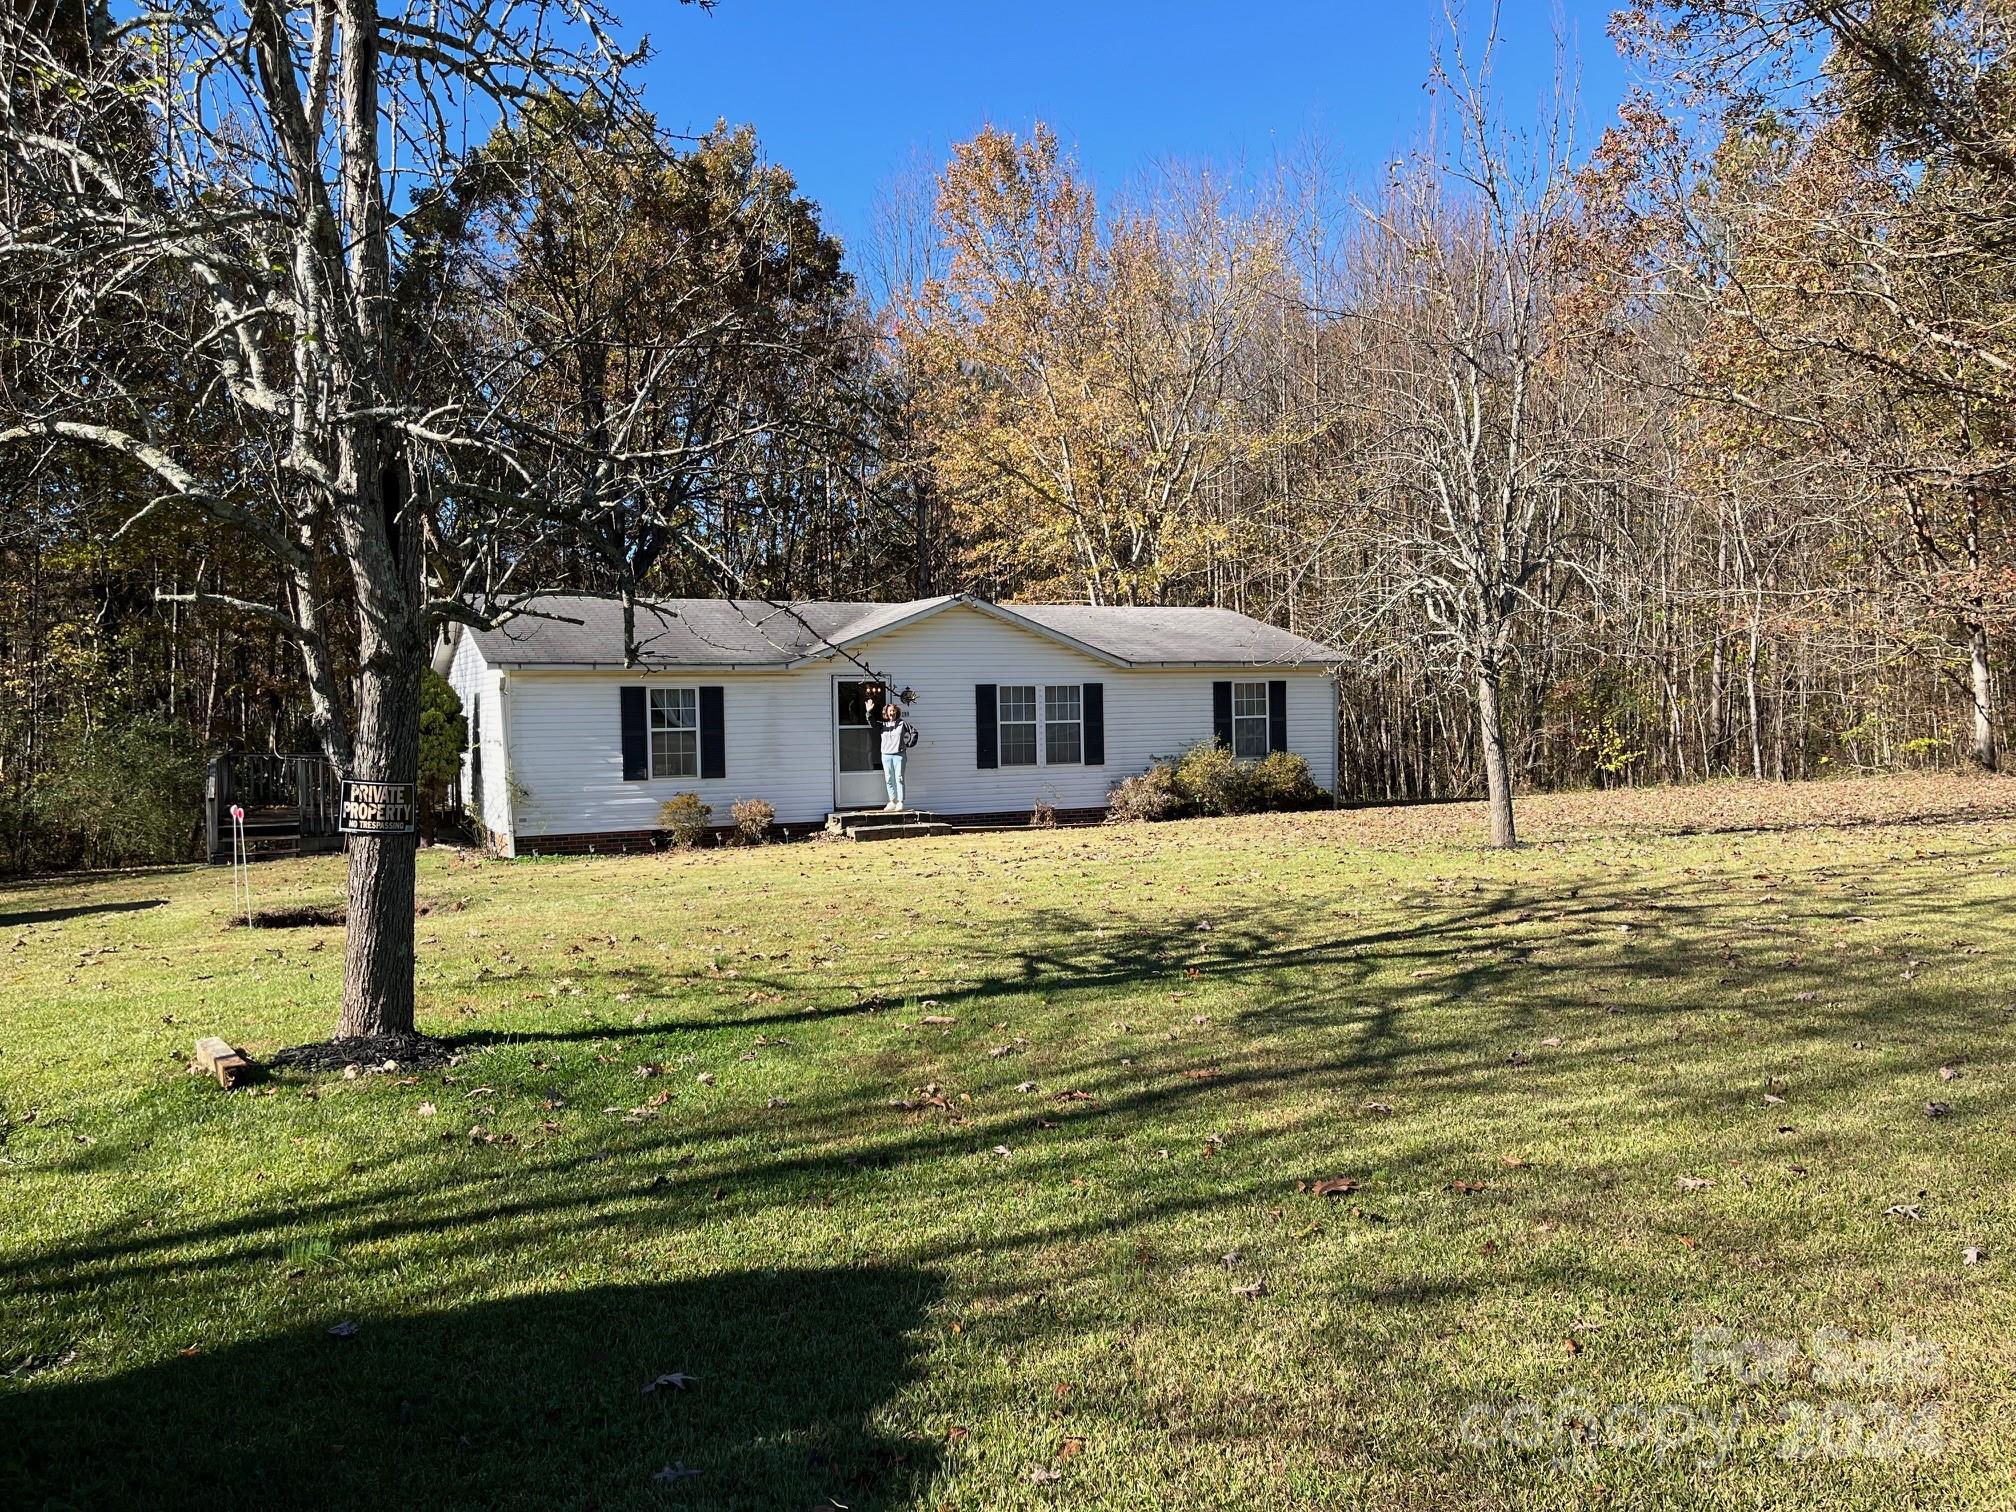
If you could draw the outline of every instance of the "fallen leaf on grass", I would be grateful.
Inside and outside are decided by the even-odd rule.
[[[1712,1188],[1716,1183],[1711,1179],[1690,1175],[1683,1175],[1675,1179],[1677,1185],[1684,1190],[1699,1190]]]
[[[1030,1471],[1029,1478],[1032,1483],[1039,1485],[1053,1483],[1062,1479],[1062,1472],[1047,1467],[1037,1466]]]
[[[1358,1179],[1345,1177],[1327,1179],[1316,1182],[1308,1188],[1312,1195],[1333,1199],[1341,1197],[1358,1190],[1362,1184]],[[1300,1182],[1297,1189],[1301,1189]]]
[[[1947,1103],[1938,1101],[1930,1101],[1925,1104],[1924,1113],[1929,1118],[1942,1118],[1950,1115],[1952,1111],[1951,1105]]]
[[[1264,1279],[1242,1286],[1236,1286],[1232,1289],[1235,1295],[1248,1300],[1253,1300],[1267,1295],[1269,1290]]]
[[[649,1395],[664,1389],[683,1391],[697,1379],[682,1372],[673,1372],[660,1375],[642,1389],[642,1394]]]
[[[1085,1449],[1085,1440],[1081,1437],[1068,1437],[1063,1440],[1057,1457],[1061,1460],[1067,1460],[1074,1457]]]
[[[359,1331],[359,1325],[353,1321],[342,1321],[330,1327],[327,1332],[330,1336],[341,1339],[353,1338]]]
[[[1462,1179],[1456,1179],[1449,1182],[1449,1190],[1459,1194],[1472,1194],[1481,1193],[1489,1190],[1488,1184],[1480,1182],[1473,1182]]]
[[[1942,1065],[1937,1072],[1942,1081],[1951,1081],[1959,1078],[1962,1074],[1956,1067],[1949,1065]]]
[[[1530,1162],[1523,1157],[1507,1154],[1500,1157],[1500,1164],[1509,1169],[1523,1169],[1530,1167]]]
[[[1969,1246],[1963,1250],[1963,1263],[1970,1266],[1980,1264],[1985,1257],[1985,1252],[1980,1246]]]
[[[417,1109],[418,1116],[425,1117],[433,1117],[437,1111],[435,1104],[431,1102],[423,1102]]]
[[[940,1026],[955,1024],[957,1020],[953,1015],[924,1015],[920,1020],[923,1025]]]
[[[659,1482],[675,1482],[700,1477],[701,1471],[687,1467],[680,1461],[654,1472],[652,1479]]]
[[[1911,1204],[1893,1204],[1884,1210],[1886,1216],[1891,1216],[1921,1222],[1924,1216],[1920,1204]]]

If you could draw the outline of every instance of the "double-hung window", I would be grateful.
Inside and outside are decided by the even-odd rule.
[[[1044,690],[1044,758],[1047,765],[1078,764],[1083,759],[1081,686],[1076,684],[1046,686]]]
[[[1001,766],[1037,765],[1038,760],[1038,689],[1034,686],[1000,685],[997,693],[999,760]]]
[[[652,778],[694,778],[699,776],[699,734],[698,689],[691,687],[652,687],[649,692],[650,768]]]
[[[1269,690],[1267,681],[1239,681],[1232,684],[1233,753],[1238,758],[1263,758],[1269,753]]]

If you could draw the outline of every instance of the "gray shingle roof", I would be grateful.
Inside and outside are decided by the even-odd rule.
[[[785,606],[757,600],[671,599],[637,605],[637,634],[644,666],[681,669],[778,667],[827,654],[834,644],[849,645],[959,601],[1068,641],[1120,665],[1282,665],[1335,663],[1336,651],[1229,610],[1192,608],[1138,608],[1068,605],[993,605],[973,600],[940,597],[899,603],[792,601]],[[616,600],[582,595],[551,595],[534,600],[521,615],[495,630],[469,630],[487,662],[505,667],[617,667],[623,662],[622,610]]]
[[[1131,664],[1156,665],[1205,664],[1212,665],[1333,663],[1340,659],[1334,650],[1231,610],[1212,608],[1112,607],[1077,605],[1010,605],[1007,611]]]

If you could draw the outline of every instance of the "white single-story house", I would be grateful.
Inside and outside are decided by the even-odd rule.
[[[592,596],[545,596],[496,630],[455,626],[435,662],[462,698],[470,736],[462,788],[471,814],[501,853],[638,849],[652,844],[661,804],[678,793],[697,793],[724,826],[734,801],[760,797],[789,831],[818,826],[833,812],[881,807],[886,795],[870,710],[894,689],[921,738],[908,758],[908,804],[956,823],[1024,823],[1039,800],[1067,819],[1100,814],[1115,783],[1216,734],[1245,759],[1284,749],[1303,755],[1317,784],[1333,789],[1336,776],[1336,652],[1228,609],[1002,605],[958,594],[892,604],[678,599],[637,605],[638,665],[625,666],[621,604]]]

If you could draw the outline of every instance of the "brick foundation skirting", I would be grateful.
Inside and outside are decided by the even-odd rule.
[[[636,830],[519,836],[517,847],[518,855],[639,854],[665,849],[665,830]],[[962,830],[1020,830],[1030,828],[1028,809],[956,814],[939,812],[936,817]],[[1055,817],[1059,827],[1091,825],[1103,822],[1108,812],[1104,807],[1057,809]],[[801,839],[824,832],[824,821],[774,824],[772,834],[777,839]],[[735,836],[734,826],[710,826],[708,832],[710,843],[718,845]]]

